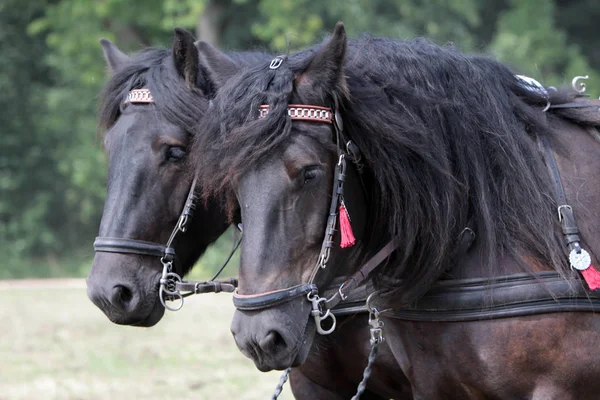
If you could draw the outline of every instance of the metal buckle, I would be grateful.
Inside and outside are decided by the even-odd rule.
[[[342,301],[346,300],[348,297],[348,295],[344,295],[342,291],[345,285],[345,282],[338,288],[338,292]]]
[[[562,205],[557,208],[559,222],[562,222],[563,218],[561,211],[563,208],[568,209],[572,211],[572,207],[569,205]]]
[[[271,60],[269,68],[273,70],[278,69],[281,65],[284,60],[284,56],[278,56]]]

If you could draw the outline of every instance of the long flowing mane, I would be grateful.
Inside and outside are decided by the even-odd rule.
[[[370,37],[350,41],[344,70],[350,94],[338,88],[331,88],[329,101],[339,101],[347,136],[355,142],[363,154],[366,165],[365,172],[372,185],[369,221],[374,242],[380,247],[390,235],[400,235],[402,242],[397,259],[389,263],[382,278],[402,279],[402,284],[392,289],[409,300],[423,294],[451,265],[460,233],[467,226],[475,229],[492,277],[497,259],[513,256],[526,269],[533,264],[552,267],[566,275],[568,269],[563,241],[559,231],[548,173],[536,141],[539,135],[554,135],[544,109],[547,99],[522,85],[509,68],[488,57],[464,54],[451,47],[442,47],[423,39],[404,41]],[[315,49],[311,49],[289,56],[278,70],[269,70],[266,64],[242,71],[220,90],[202,127],[203,135],[197,139],[192,155],[207,194],[227,193],[227,183],[264,159],[265,155],[290,142],[291,122],[286,113],[288,103],[315,99],[299,99],[294,84],[294,76],[306,68]],[[552,103],[571,101],[576,93],[560,91],[553,94]],[[257,120],[259,104],[270,104],[268,118]],[[565,116],[577,120],[576,112],[560,111]]]

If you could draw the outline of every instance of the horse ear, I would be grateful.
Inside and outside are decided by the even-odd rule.
[[[195,39],[191,33],[182,28],[174,28],[175,37],[173,47],[173,58],[176,69],[180,75],[185,81],[189,88],[196,88],[199,71],[199,65],[198,67],[199,57],[198,50],[194,43]]]
[[[239,71],[239,68],[234,61],[230,59],[227,55],[213,47],[208,42],[200,41],[196,43],[199,51],[202,68],[205,69],[207,77],[213,83],[216,88],[220,88],[233,76]]]
[[[343,93],[347,91],[345,78],[343,72],[343,62],[344,64],[347,48],[347,37],[343,22],[338,22],[330,38],[315,54],[305,70],[296,76],[296,85],[299,91],[305,88],[313,93],[318,93],[322,96],[332,92]]]
[[[115,73],[119,69],[125,65],[131,62],[131,58],[121,51],[119,50],[117,46],[110,41],[106,39],[100,39],[100,43],[103,49],[104,57],[112,73]]]

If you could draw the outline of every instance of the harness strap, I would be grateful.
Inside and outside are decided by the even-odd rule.
[[[559,220],[561,222],[561,226],[566,242],[570,249],[579,247],[580,238],[579,231],[572,208],[568,203],[561,179],[559,170],[549,140],[547,136],[541,136],[540,139],[545,155],[546,162],[550,175],[555,194],[555,198],[557,203]]]
[[[235,291],[233,295],[233,301],[234,305],[237,309],[247,311],[260,310],[289,301],[295,298],[303,296],[309,293],[317,293],[317,286],[314,284],[302,284],[288,288],[261,293],[244,295]]]
[[[575,102],[567,103],[555,105],[551,105],[550,104],[549,109],[558,109],[581,108],[585,108],[600,107],[600,100],[593,99],[589,99],[591,100],[587,100],[585,103]]]
[[[439,281],[422,297],[408,305],[382,311],[385,316],[398,319],[412,321],[451,322],[484,320],[561,312],[600,312],[600,294],[586,290],[579,279],[566,280],[556,271],[546,271],[531,275],[526,273],[498,276],[491,283],[488,278],[475,278]]]
[[[346,167],[345,154],[341,153],[337,164],[336,164],[329,212],[325,235],[325,239],[322,244],[318,260],[308,280],[311,285],[313,283],[320,269],[326,268],[331,249],[334,245],[333,237],[336,231],[338,205],[343,194]]]
[[[215,293],[223,292],[230,293],[234,292],[237,285],[237,279],[233,278],[221,281],[209,280],[211,281],[202,282],[186,281],[176,282],[175,286],[177,291],[182,292],[189,292],[185,296],[194,294]]]
[[[376,268],[397,249],[400,244],[399,237],[395,237],[381,249],[356,272],[342,284],[337,292],[330,298],[326,302],[328,310],[336,306],[342,301],[348,298],[351,292],[355,290],[358,286],[366,280],[371,272]]]

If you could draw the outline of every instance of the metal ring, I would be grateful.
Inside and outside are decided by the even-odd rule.
[[[335,330],[336,326],[336,318],[334,314],[330,313],[330,310],[327,310],[327,312],[323,317],[319,317],[319,322],[316,324],[317,332],[322,335],[328,335],[332,333]],[[328,319],[326,318],[331,318],[332,322],[332,324],[330,328],[326,330],[322,328],[321,323],[322,321]]]
[[[179,301],[178,306],[174,307],[168,306],[162,294],[162,290],[159,296],[161,303],[165,308],[166,309],[170,311],[178,311],[183,307],[184,303],[184,299],[182,295],[178,293],[174,295],[172,295],[173,298],[168,300],[173,301]]]
[[[546,105],[542,111],[543,112],[545,112],[549,110],[551,106],[551,104],[549,100],[547,100],[547,104]]]
[[[378,312],[376,308],[371,306],[370,302],[371,303],[375,297],[379,295],[380,291],[378,290],[373,292],[367,297],[367,299],[365,305],[366,305],[367,311],[376,313]]]
[[[589,79],[589,78],[588,74],[584,76],[575,76],[572,80],[572,88],[576,91],[580,93],[584,93],[586,90],[586,83],[580,81]]]

